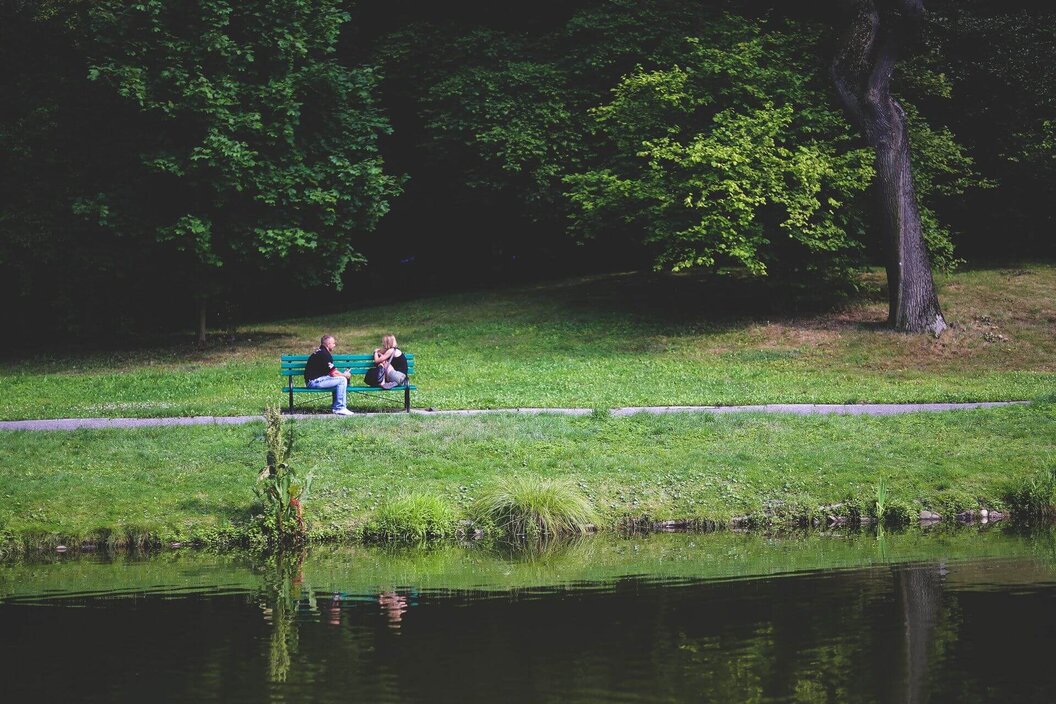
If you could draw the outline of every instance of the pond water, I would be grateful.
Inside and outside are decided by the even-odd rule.
[[[146,557],[61,556],[49,561],[0,565],[0,657],[6,701],[441,702],[1055,702],[1056,676],[1049,649],[1056,634],[1056,541],[1051,530],[1027,535],[992,528],[882,535],[836,533],[774,537],[753,534],[604,536],[539,550],[498,552],[481,546],[396,551],[358,547],[316,548],[304,555],[276,557],[177,551]]]

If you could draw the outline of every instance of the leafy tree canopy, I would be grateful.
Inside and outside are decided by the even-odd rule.
[[[384,173],[376,139],[389,128],[373,100],[375,77],[371,69],[343,67],[334,56],[341,27],[349,18],[336,1],[312,0],[297,2],[211,0],[186,4],[155,0],[139,3],[106,0],[92,5],[88,15],[90,79],[109,86],[138,110],[129,138],[139,162],[95,194],[79,199],[76,210],[104,225],[145,236],[181,255],[204,280],[229,263],[261,269],[283,261],[294,265],[302,282],[340,284],[343,271],[362,261],[355,241],[374,228],[398,190],[398,180]]]
[[[462,202],[484,204],[498,193],[517,203],[519,212],[501,211],[495,216],[562,224],[597,246],[630,240],[645,244],[651,264],[668,269],[737,265],[757,274],[822,271],[839,277],[876,246],[871,225],[871,155],[838,107],[828,75],[833,27],[768,16],[748,17],[701,4],[613,0],[583,7],[542,35],[449,23],[420,23],[385,37],[378,46],[388,85],[418,114],[420,158],[442,167],[444,185]],[[929,54],[904,69],[922,203],[925,233],[932,256],[940,268],[956,265],[951,232],[935,208],[986,182],[976,174],[970,156],[948,128],[931,128],[913,102],[948,99],[951,89],[936,55]],[[495,226],[490,237],[501,238],[503,230]]]

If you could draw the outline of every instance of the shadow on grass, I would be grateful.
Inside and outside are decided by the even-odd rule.
[[[404,413],[403,396],[394,392],[390,394],[391,398],[378,398],[379,394],[375,392],[369,393],[350,391],[346,400],[347,408],[355,414],[377,414]],[[323,394],[312,394],[318,398],[305,401],[296,400],[292,413],[296,415],[321,416],[327,416],[332,415],[331,404],[331,397]],[[280,412],[288,416],[291,412],[285,396],[283,401],[279,406]],[[370,401],[373,405],[368,405],[363,401]],[[318,403],[311,402],[318,399]]]
[[[886,317],[882,319],[853,321],[852,327],[858,330],[869,332],[879,332],[893,329]]]
[[[33,372],[61,367],[92,368],[104,369],[151,362],[175,364],[212,363],[221,358],[277,347],[279,342],[296,340],[295,334],[288,332],[254,330],[243,333],[218,332],[208,335],[206,346],[198,346],[191,335],[176,334],[144,336],[133,340],[106,341],[102,340],[82,341],[64,341],[62,348],[53,351],[27,348],[10,348],[0,351],[0,364],[13,366],[17,365],[20,372]]]
[[[750,321],[810,317],[828,314],[844,309],[851,303],[886,301],[881,280],[871,272],[862,278],[857,292],[834,290],[751,276],[745,272],[735,271],[724,274],[705,272],[666,273],[656,272],[605,275],[529,289],[542,300],[577,317],[608,315],[625,316],[666,326],[675,325],[721,330],[740,326]],[[868,329],[886,327],[886,320],[863,322]]]
[[[235,525],[243,524],[249,522],[253,517],[252,507],[248,505],[239,507],[195,498],[191,498],[179,502],[175,507],[183,512],[200,516],[215,516]]]
[[[640,272],[605,274],[497,288],[473,290],[405,301],[394,305],[427,311],[426,326],[431,317],[450,323],[461,317],[473,320],[480,314],[479,307],[489,301],[511,301],[528,310],[533,304],[545,308],[541,313],[578,322],[616,318],[637,322],[647,328],[724,331],[759,321],[783,322],[832,314],[854,304],[885,301],[883,272],[870,271],[860,276],[856,292],[846,288],[752,276],[738,269],[721,273],[695,271],[678,273]],[[279,353],[311,349],[312,342],[272,321],[271,329],[212,333],[204,347],[197,346],[191,334],[148,335],[132,339],[64,340],[61,349],[41,351],[30,339],[0,352],[0,364],[29,374],[59,368],[112,370],[117,367],[150,364],[212,364],[249,357],[258,360],[267,353]],[[303,320],[321,329],[347,324],[346,315],[366,308],[356,303],[347,303],[341,312]],[[885,320],[838,319],[833,324],[842,328],[858,326],[868,330],[885,328]]]

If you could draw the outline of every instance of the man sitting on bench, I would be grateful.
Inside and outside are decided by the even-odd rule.
[[[304,376],[306,387],[320,389],[332,388],[333,393],[332,413],[340,415],[350,416],[354,414],[346,408],[346,389],[351,376],[349,372],[340,372],[334,365],[331,352],[336,346],[336,339],[331,335],[323,335],[320,341],[320,346],[309,357],[305,366]]]

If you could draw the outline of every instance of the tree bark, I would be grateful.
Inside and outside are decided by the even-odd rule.
[[[923,11],[923,0],[848,0],[850,18],[832,64],[832,73],[838,95],[853,124],[861,131],[874,151],[883,235],[887,252],[887,276],[889,287],[889,322],[896,330],[906,332],[930,332],[938,337],[947,326],[940,309],[929,259],[924,240],[909,159],[909,145],[905,113],[890,91],[890,83],[902,42],[918,33]]]

